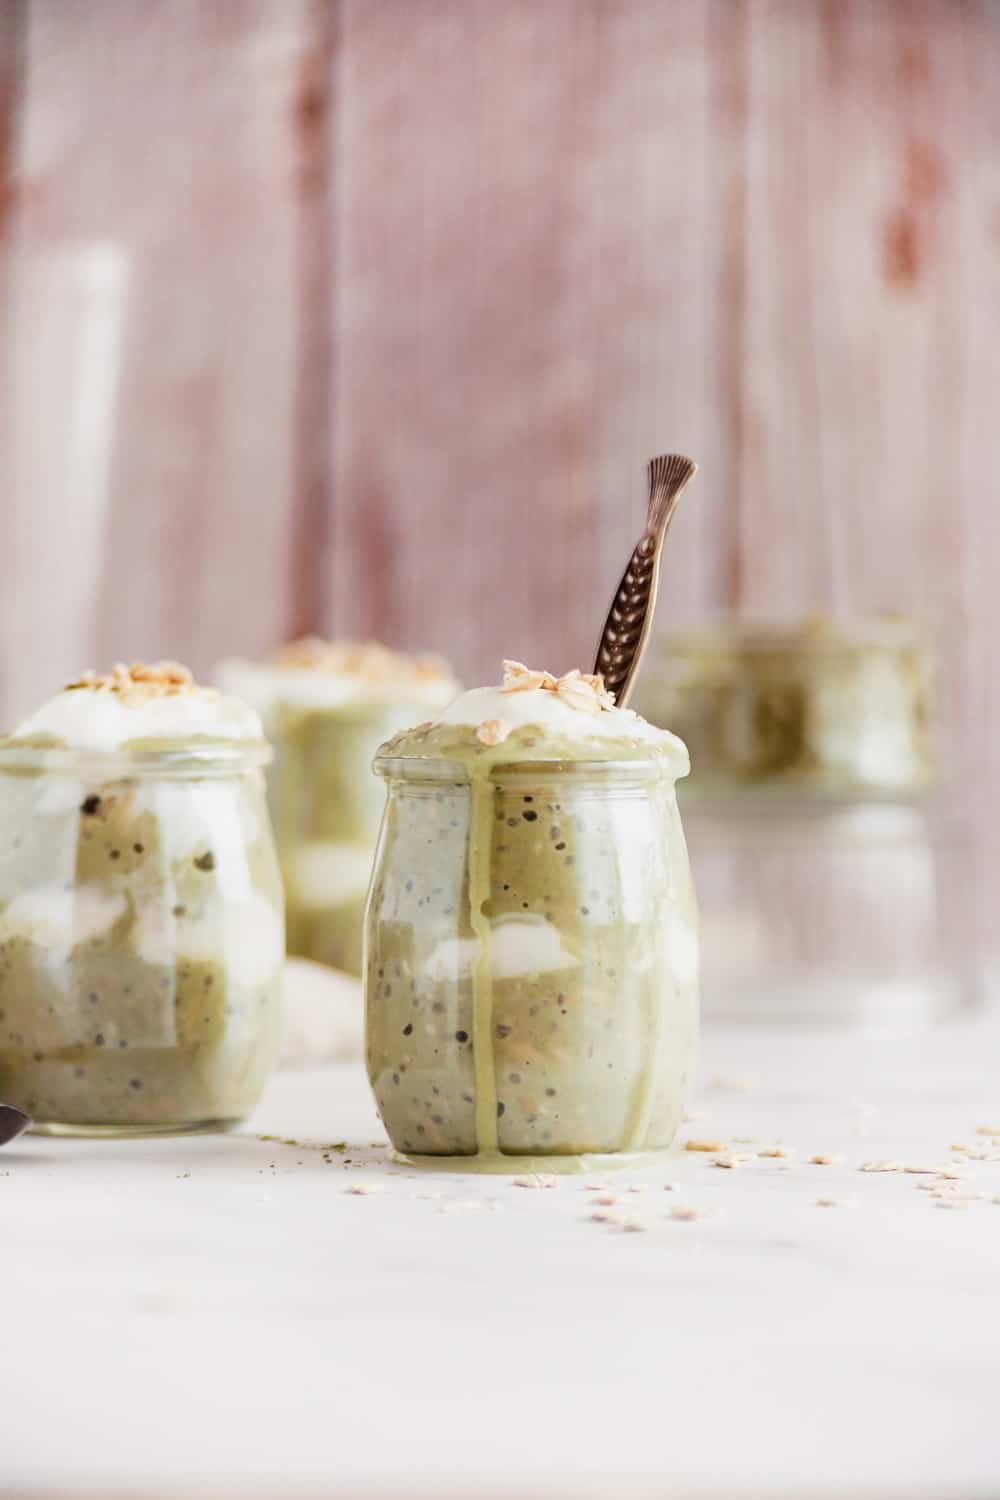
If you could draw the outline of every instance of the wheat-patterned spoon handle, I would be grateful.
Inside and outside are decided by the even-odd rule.
[[[650,491],[646,528],[632,555],[614,597],[600,640],[594,670],[603,676],[606,688],[614,694],[617,706],[624,707],[630,693],[650,631],[656,602],[662,544],[681,493],[697,471],[696,463],[683,455],[671,454],[654,458],[648,466]]]

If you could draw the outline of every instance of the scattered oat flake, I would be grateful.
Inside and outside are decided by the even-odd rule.
[[[753,1159],[752,1154],[748,1153],[731,1153],[723,1156],[716,1157],[713,1162],[714,1166],[725,1169],[733,1169]]]
[[[820,1196],[815,1200],[816,1206],[832,1208],[853,1206],[854,1200],[842,1197],[828,1196]]]
[[[344,1191],[354,1195],[369,1195],[384,1192],[384,1185],[380,1183],[362,1181],[358,1181],[349,1185]]]
[[[941,1170],[940,1165],[918,1164],[904,1164],[902,1169],[905,1173],[921,1175],[933,1175],[938,1174]]]
[[[994,1137],[1000,1140],[1000,1124],[994,1125],[980,1125],[976,1127],[976,1133],[980,1135]]]
[[[529,1173],[513,1178],[513,1185],[523,1188],[536,1189],[555,1189],[559,1180],[556,1175],[544,1173]]]
[[[841,1163],[843,1159],[841,1155],[825,1153],[815,1153],[809,1159],[811,1164],[822,1165],[833,1165]]]
[[[625,1232],[644,1232],[648,1227],[647,1223],[641,1219],[634,1217],[628,1217],[623,1220],[622,1227]]]
[[[598,1209],[590,1214],[591,1221],[596,1222],[614,1224],[621,1223],[623,1217],[620,1213],[607,1209]]]
[[[893,1160],[872,1160],[862,1164],[859,1170],[863,1172],[897,1172],[902,1170],[902,1164]]]
[[[756,1080],[748,1075],[717,1075],[709,1082],[709,1087],[720,1091],[741,1092],[751,1092],[756,1086]]]
[[[670,1216],[672,1219],[686,1222],[699,1219],[702,1215],[702,1211],[698,1208],[688,1205],[676,1204],[672,1206]]]
[[[791,1154],[788,1148],[781,1145],[775,1145],[775,1146],[758,1151],[758,1156],[765,1158],[783,1158],[787,1157]]]
[[[713,1140],[702,1140],[692,1139],[684,1142],[684,1150],[691,1152],[714,1153],[726,1150],[725,1142]]]
[[[667,1182],[663,1184],[663,1190],[670,1192],[674,1191],[678,1188],[679,1184],[675,1182]]]
[[[631,1193],[640,1193],[648,1190],[650,1184],[643,1182],[642,1182],[629,1185],[627,1190]]]
[[[611,1193],[605,1193],[597,1196],[592,1200],[595,1204],[602,1206],[610,1206],[620,1203],[619,1197]]]
[[[489,747],[497,745],[505,741],[511,733],[513,726],[505,721],[496,719],[481,722],[476,731],[476,736],[481,743]]]

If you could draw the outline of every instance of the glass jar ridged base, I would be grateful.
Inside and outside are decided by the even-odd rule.
[[[53,1137],[73,1138],[124,1139],[218,1133],[234,1130],[242,1123],[242,1117],[227,1119],[207,1119],[190,1122],[158,1124],[154,1122],[134,1125],[119,1123],[75,1123],[48,1121],[34,1121],[28,1133]]]
[[[489,1153],[462,1155],[412,1155],[389,1148],[387,1154],[389,1160],[397,1164],[426,1170],[483,1175],[518,1175],[531,1173],[561,1175],[656,1167],[679,1155],[677,1147],[665,1147],[647,1150],[569,1154],[525,1155],[509,1155],[502,1153]]]

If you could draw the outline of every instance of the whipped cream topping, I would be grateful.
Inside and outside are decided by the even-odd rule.
[[[506,661],[502,686],[473,689],[459,695],[438,718],[438,724],[475,727],[483,744],[500,744],[513,729],[530,725],[571,741],[627,741],[674,748],[686,758],[685,746],[677,737],[648,723],[633,711],[615,707],[612,695],[606,692],[600,679],[573,672],[559,678]]]
[[[448,663],[438,656],[412,655],[394,651],[375,642],[327,642],[315,637],[307,637],[277,649],[268,659],[258,662],[235,658],[220,663],[216,676],[223,687],[250,702],[265,714],[271,706],[280,702],[305,707],[330,707],[357,702],[402,702],[434,708],[446,705],[459,690]]]
[[[117,666],[106,677],[88,673],[44,704],[18,726],[6,740],[8,745],[41,737],[55,739],[67,748],[94,751],[114,751],[136,741],[202,739],[246,741],[264,738],[258,713],[242,702],[196,684],[187,670],[174,663],[160,663],[149,668],[138,662],[131,667]]]

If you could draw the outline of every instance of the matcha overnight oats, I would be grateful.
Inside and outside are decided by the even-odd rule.
[[[366,980],[366,1064],[381,1116],[396,1151],[419,1158],[462,1158],[469,1169],[508,1170],[529,1157],[569,1169],[602,1155],[665,1149],[675,1133],[694,1056],[697,1022],[698,921],[673,783],[689,769],[686,749],[677,738],[612,705],[599,680],[572,673],[560,680],[507,662],[503,687],[465,693],[435,722],[400,734],[381,749],[375,765],[390,790],[367,909]]]
[[[376,644],[332,643],[310,637],[284,646],[265,662],[229,661],[219,668],[221,686],[255,706],[276,754],[269,776],[271,806],[286,895],[288,951],[360,975],[364,904],[383,805],[382,789],[371,777],[371,761],[380,743],[401,728],[421,720],[450,701],[459,689],[446,664],[436,657],[406,656]]]
[[[262,767],[270,755],[255,712],[196,685],[182,667],[116,667],[108,678],[88,675],[53,699],[11,735],[0,739],[0,1097],[32,1114],[36,1128],[56,1133],[127,1134],[222,1128],[240,1121],[256,1103],[274,1060],[279,1037],[283,936],[281,891],[264,794]]]

